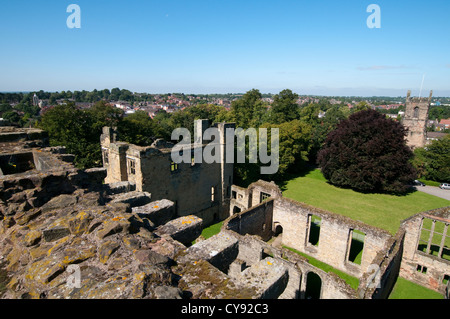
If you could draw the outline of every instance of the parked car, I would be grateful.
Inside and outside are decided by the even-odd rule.
[[[446,183],[442,183],[440,186],[441,189],[445,189],[450,190],[450,184]]]
[[[414,180],[414,183],[413,184],[417,186],[425,186],[425,184],[418,180]]]

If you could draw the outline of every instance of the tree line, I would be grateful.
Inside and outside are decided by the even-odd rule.
[[[80,168],[98,167],[102,165],[101,150],[99,140],[103,126],[116,127],[121,141],[144,146],[149,145],[157,138],[171,139],[171,134],[174,129],[180,127],[188,128],[193,134],[193,124],[195,119],[208,119],[212,122],[235,122],[236,126],[245,129],[279,128],[279,169],[276,174],[268,176],[259,175],[261,163],[251,163],[235,164],[235,180],[237,184],[245,185],[258,179],[281,181],[287,178],[290,174],[297,173],[309,165],[319,164],[326,178],[333,184],[343,187],[350,187],[360,191],[403,192],[407,183],[418,176],[442,181],[450,177],[441,169],[442,165],[449,167],[448,158],[442,157],[442,146],[439,151],[417,150],[416,155],[406,149],[404,138],[405,132],[401,124],[370,108],[364,100],[350,110],[346,105],[332,104],[326,99],[321,99],[316,103],[308,103],[301,105],[297,103],[299,96],[288,89],[284,90],[273,96],[273,102],[269,104],[258,90],[254,89],[247,92],[239,99],[232,102],[230,109],[212,104],[199,104],[171,113],[160,110],[152,120],[144,110],[125,115],[123,111],[103,101],[96,102],[93,107],[86,109],[78,109],[72,101],[49,109],[40,115],[35,125],[49,132],[51,145],[65,145],[69,153],[75,154],[75,165]],[[423,154],[430,155],[433,159],[437,156],[440,160],[429,165],[430,159]],[[431,168],[435,171],[439,171],[441,175],[427,173]],[[448,147],[448,138],[443,143]]]

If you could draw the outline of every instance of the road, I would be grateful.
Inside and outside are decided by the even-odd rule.
[[[450,201],[450,190],[440,189],[439,187],[425,186],[415,186],[415,188],[419,191],[420,191],[439,197],[446,199]]]

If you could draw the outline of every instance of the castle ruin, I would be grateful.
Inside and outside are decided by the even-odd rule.
[[[386,299],[399,276],[436,291],[449,298],[450,253],[448,227],[450,223],[450,206],[417,214],[403,221],[395,235],[358,221],[283,197],[281,190],[274,182],[258,181],[245,188],[232,184],[233,165],[184,163],[175,167],[170,158],[171,143],[156,141],[151,147],[141,147],[117,141],[113,131],[106,127],[101,138],[104,167],[87,170],[75,169],[71,163],[73,157],[61,148],[47,147],[45,132],[3,128],[2,140],[0,191],[0,271],[6,271],[4,286],[0,280],[0,295],[4,298],[62,298],[85,299],[89,298],[216,299]],[[311,264],[309,258],[314,258],[358,279],[357,286],[352,286],[332,271],[327,272]],[[224,220],[221,232],[207,240],[200,236],[204,227],[219,220]],[[72,285],[67,284],[75,275],[68,270],[78,270],[79,280]],[[195,129],[203,130],[210,124],[205,121],[198,121]],[[217,124],[221,133],[227,124]]]

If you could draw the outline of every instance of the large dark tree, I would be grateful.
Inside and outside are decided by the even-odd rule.
[[[408,183],[416,178],[416,172],[409,160],[414,156],[412,152],[405,142],[405,128],[399,123],[387,118],[382,114],[373,110],[364,110],[355,113],[340,122],[335,130],[328,135],[323,148],[318,155],[318,162],[326,179],[334,185],[342,187],[349,187],[361,192],[378,192],[401,193],[407,191]]]

